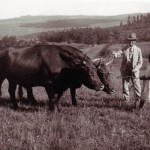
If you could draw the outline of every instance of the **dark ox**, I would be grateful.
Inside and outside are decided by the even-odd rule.
[[[114,91],[114,89],[112,85],[111,84],[112,81],[110,71],[108,70],[108,66],[113,62],[114,58],[114,56],[110,61],[106,63],[102,62],[102,58],[97,58],[92,60],[93,62],[93,63],[97,69],[97,73],[99,77],[99,78],[103,84],[104,86],[104,87],[103,91],[107,93],[108,94],[112,94]]]
[[[85,56],[81,51],[75,48],[69,47],[71,46],[66,47],[62,47],[54,45],[37,45],[29,48],[10,48],[0,51],[0,80],[8,79],[9,83],[9,91],[11,99],[13,103],[14,109],[18,108],[15,96],[15,91],[17,83],[18,84],[26,88],[32,89],[30,88],[37,86],[41,86],[45,87],[47,93],[49,98],[49,109],[54,111],[54,105],[52,100],[54,97],[54,93],[58,93],[61,95],[69,86],[74,96],[75,94],[75,89],[80,87],[83,83],[87,87],[94,90],[98,91],[103,89],[103,85],[98,78],[96,69],[89,57]]]

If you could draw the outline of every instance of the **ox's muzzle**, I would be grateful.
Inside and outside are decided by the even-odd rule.
[[[112,89],[110,90],[111,94],[114,93],[116,92],[114,91],[116,90]]]
[[[104,89],[104,85],[101,85],[100,88],[100,90],[103,90]]]
[[[102,91],[104,89],[104,85],[99,85],[95,87],[95,90],[98,91]]]
[[[116,92],[115,91],[113,88],[109,90],[108,94],[112,94]]]

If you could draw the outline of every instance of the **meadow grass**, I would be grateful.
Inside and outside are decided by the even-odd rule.
[[[89,89],[83,86],[77,90],[78,107],[71,106],[70,95],[69,90],[65,92],[63,96],[60,101],[60,112],[50,112],[47,106],[48,98],[46,94],[44,89],[40,87],[34,88],[34,95],[38,102],[37,106],[32,106],[28,104],[26,99],[18,100],[20,110],[15,112],[12,108],[12,104],[9,99],[9,95],[7,91],[7,81],[4,81],[2,89],[3,94],[0,100],[0,149],[5,150],[150,150],[150,116],[149,118],[150,111],[150,105],[146,104],[139,112],[128,109],[123,99],[122,94],[121,78],[117,78],[119,75],[118,66],[115,66],[110,69],[114,73],[112,82],[116,91],[113,95],[108,95],[101,91],[97,92]]]
[[[71,104],[69,91],[65,92],[60,102],[60,112],[50,112],[47,105],[48,99],[44,89],[40,87],[34,88],[34,95],[38,102],[37,106],[32,106],[28,104],[26,99],[18,100],[20,110],[15,112],[12,108],[12,104],[9,99],[8,88],[8,84],[6,80],[3,84],[2,91],[3,94],[0,100],[0,150],[150,150],[150,104],[145,104],[144,108],[138,112],[133,110],[128,109],[123,99],[122,94],[121,78],[120,76],[118,63],[119,60],[115,60],[114,65],[110,68],[113,76],[112,83],[114,86],[116,92],[112,95],[108,95],[101,91],[97,92],[83,87],[77,90],[77,94],[78,106],[76,107],[72,106]],[[16,34],[21,35],[25,33],[33,33],[39,31],[39,29],[28,28],[28,32],[25,28],[20,27],[16,31],[16,25],[10,25],[2,26],[1,35],[6,35],[6,31],[9,31],[10,35]],[[106,44],[102,44],[92,47],[86,46],[85,50],[91,58],[96,58],[98,55],[100,50],[104,48]],[[142,42],[138,43],[145,57],[149,53],[150,42]],[[123,47],[123,45],[117,43],[110,46],[110,51],[116,51]],[[147,61],[145,59],[142,71],[143,75],[146,68]],[[133,88],[131,91],[132,100],[134,97]],[[42,31],[46,30],[48,29],[40,29]],[[81,47],[78,47],[82,49],[81,45],[77,45]]]

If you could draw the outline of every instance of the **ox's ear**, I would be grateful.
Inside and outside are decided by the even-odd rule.
[[[86,64],[85,59],[86,61],[87,54],[86,52],[82,60],[81,59],[81,63]]]
[[[87,66],[86,59],[87,55],[86,53],[81,61],[81,65],[85,66],[86,64]]]
[[[78,65],[80,69],[83,69],[87,71],[88,69],[89,71],[89,66],[88,66],[86,61],[85,60],[83,61],[79,64]]]
[[[87,65],[86,61],[85,60],[81,62],[80,67],[85,69]]]

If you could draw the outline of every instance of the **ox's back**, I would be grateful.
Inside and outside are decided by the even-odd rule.
[[[47,66],[51,72],[59,72],[61,69],[62,64],[62,60],[59,55],[58,52],[58,47],[54,46],[47,46],[37,45],[33,47],[17,48],[8,48],[4,50],[0,51],[0,62],[3,62],[8,65],[4,68],[8,70],[12,73],[16,73],[17,72],[21,74],[25,74],[26,75],[32,73],[40,72],[40,68],[41,70],[43,66]]]
[[[40,53],[37,49],[37,51],[34,50],[34,48],[9,48],[8,51],[8,68],[11,73],[15,73],[17,72],[21,75],[26,75],[31,73],[32,75],[33,71],[35,73],[39,71],[41,63],[42,63],[42,56],[41,58]]]
[[[10,48],[4,49],[0,51],[0,75],[4,77],[17,82],[15,83],[19,83],[23,85],[30,84],[30,81],[32,86],[35,84],[36,85],[41,85],[41,83],[46,83],[48,79],[50,82],[53,77],[49,75],[56,72],[59,73],[62,68],[61,67],[61,59],[59,56],[58,51],[56,46],[48,46],[37,45],[37,46],[21,48]]]
[[[61,72],[65,69],[76,69],[78,75],[78,70],[82,76],[81,78],[83,78],[84,84],[90,88],[94,89],[96,84],[98,90],[101,84],[98,78],[97,74],[91,61],[89,57],[88,57],[78,49],[68,46],[45,45],[36,45],[32,47],[20,48],[9,48],[3,52],[0,52],[0,65],[0,72],[2,75],[3,73],[6,78],[9,78],[13,80],[16,80],[16,83],[22,83],[20,84],[25,85],[24,83],[28,84],[32,83],[32,86],[37,85],[41,85],[41,83],[52,82],[56,79],[54,78],[62,73]],[[82,63],[84,60],[85,64]],[[36,82],[40,81],[40,83]]]

